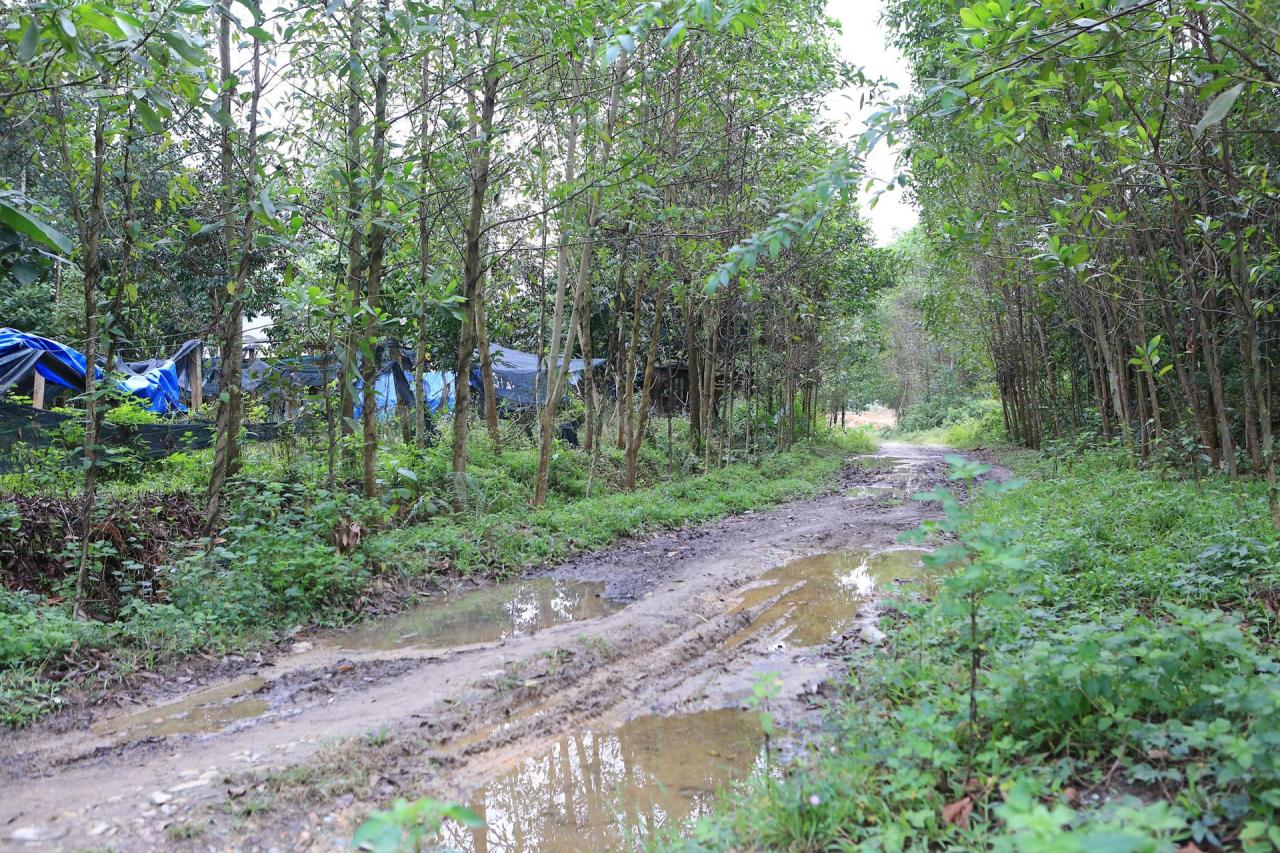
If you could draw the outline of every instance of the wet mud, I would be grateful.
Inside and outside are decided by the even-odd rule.
[[[337,648],[352,650],[387,650],[410,647],[425,648],[448,648],[530,635],[554,626],[608,615],[625,605],[604,597],[604,583],[543,578],[503,584],[441,596],[427,604],[412,608],[396,616],[371,622],[336,636],[328,643]]]
[[[897,588],[928,593],[931,580],[914,552],[897,544],[900,535],[936,513],[936,505],[912,501],[911,494],[946,480],[943,448],[886,444],[875,459],[851,460],[829,494],[626,543],[551,566],[520,582],[434,596],[417,609],[342,632],[301,640],[279,658],[245,661],[239,675],[147,707],[102,714],[71,731],[31,731],[0,743],[0,847],[153,849],[345,849],[362,817],[398,797],[432,796],[473,804],[487,816],[488,830],[452,837],[465,850],[619,849],[637,845],[663,826],[677,830],[710,806],[717,791],[746,775],[763,760],[752,699],[764,679],[775,686],[769,710],[797,744],[803,741],[830,684],[843,680],[849,644],[876,643],[876,600]]]
[[[680,715],[639,717],[612,730],[598,731],[589,729],[561,737],[545,752],[528,757],[507,772],[483,785],[470,799],[467,805],[485,820],[486,827],[471,829],[450,823],[442,834],[445,845],[471,853],[530,853],[534,851],[586,852],[642,848],[658,832],[677,831],[714,807],[715,797],[765,761],[763,730],[758,716],[744,710],[722,709]]]

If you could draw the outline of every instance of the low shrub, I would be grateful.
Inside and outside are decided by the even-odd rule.
[[[968,511],[953,503],[938,530],[960,537],[939,550],[934,565],[953,564],[935,601],[909,595],[896,600],[884,622],[888,644],[862,653],[850,669],[846,696],[831,711],[832,736],[783,778],[756,777],[742,806],[704,822],[682,849],[864,849],[1119,850],[1280,849],[1280,659],[1275,642],[1280,623],[1280,545],[1270,523],[1263,484],[1214,478],[1196,484],[1167,479],[1104,454],[1083,455],[1068,473],[1032,463],[1028,486],[983,497]]]

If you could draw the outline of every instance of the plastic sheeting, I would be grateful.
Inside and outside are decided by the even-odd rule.
[[[85,384],[86,360],[82,353],[56,341],[8,328],[0,328],[0,394],[16,385],[28,383],[33,373],[37,373],[48,382],[82,393]],[[185,342],[171,358],[120,364],[116,368],[127,376],[116,385],[122,390],[146,400],[151,411],[161,413],[186,410],[180,399],[181,389],[187,386],[188,355],[202,344],[198,339]],[[95,364],[95,379],[101,379],[104,371]]]
[[[392,415],[401,399],[411,408],[415,405],[412,386],[413,376],[393,363],[383,367],[375,381],[374,388],[378,417],[384,419]],[[450,371],[430,371],[424,373],[422,391],[429,413],[434,414],[441,410],[452,410],[456,398],[454,381],[455,373]],[[353,415],[357,417],[362,413],[362,394],[358,387],[355,398]]]
[[[491,363],[494,376],[495,395],[500,401],[520,405],[533,405],[539,396],[545,399],[547,384],[546,364],[539,356],[496,344],[490,344]],[[581,359],[571,359],[568,363],[569,382],[575,387],[581,375],[587,368],[587,363]],[[473,387],[480,388],[480,372],[478,367],[473,371],[472,382]],[[604,359],[595,359],[590,363],[592,367],[604,364]]]

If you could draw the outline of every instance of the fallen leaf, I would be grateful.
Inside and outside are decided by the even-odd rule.
[[[1196,843],[1190,841],[1178,849],[1178,853],[1205,853]]]
[[[943,807],[941,814],[944,824],[955,825],[963,829],[968,829],[969,819],[973,809],[973,802],[972,797],[966,796],[959,800]]]
[[[1079,793],[1077,789],[1073,787],[1068,787],[1063,790],[1063,794],[1068,804],[1074,805],[1079,802]]]

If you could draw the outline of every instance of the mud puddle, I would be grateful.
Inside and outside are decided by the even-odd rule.
[[[487,822],[484,828],[468,829],[452,824],[443,831],[445,844],[466,851],[488,852],[636,850],[659,831],[684,829],[713,806],[717,794],[764,762],[764,741],[758,715],[738,710],[714,710],[690,714],[640,717],[612,731],[583,731],[561,738],[549,751],[525,760],[508,773],[485,784],[468,805]]]
[[[179,701],[108,719],[92,726],[93,733],[101,736],[112,735],[125,735],[127,740],[185,734],[205,734],[219,731],[238,721],[261,715],[269,709],[267,699],[251,695],[267,684],[264,678],[246,678],[194,693]]]
[[[374,621],[332,638],[332,646],[349,650],[387,650],[410,647],[425,648],[444,648],[490,642],[518,636],[527,636],[553,626],[606,616],[622,608],[624,604],[604,597],[604,583],[538,578],[442,596],[428,604],[417,607],[391,618]]]
[[[767,572],[756,582],[742,591],[733,612],[746,610],[778,597],[751,625],[728,640],[730,646],[736,645],[766,630],[777,630],[786,646],[796,648],[823,644],[852,621],[859,608],[866,600],[890,590],[895,582],[919,579],[927,575],[922,559],[927,552],[908,548],[873,553],[859,550],[833,552],[793,560]]]

